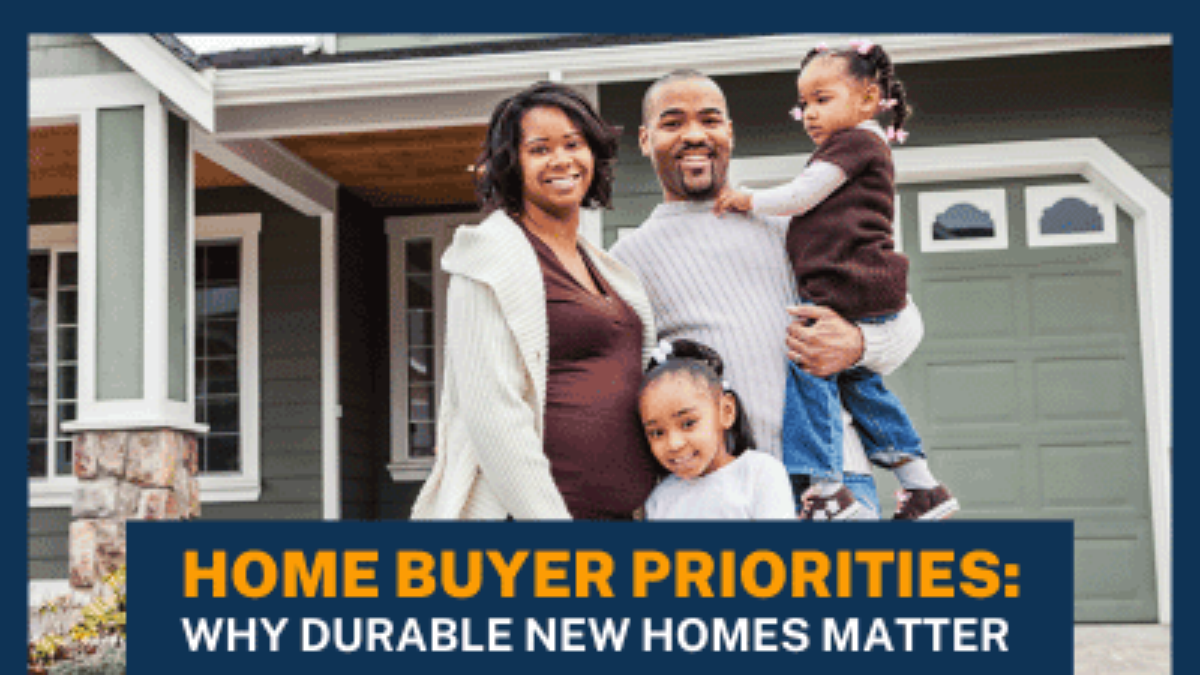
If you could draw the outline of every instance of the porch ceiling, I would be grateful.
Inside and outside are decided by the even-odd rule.
[[[78,192],[79,156],[79,131],[76,125],[31,128],[28,132],[29,199],[76,196]],[[195,184],[197,189],[249,185],[246,181],[197,153],[195,160]]]
[[[282,137],[274,140],[302,160],[374,206],[382,208],[412,208],[436,206],[469,206],[475,203],[473,185],[468,167],[474,164],[485,136],[486,126],[474,125],[429,129],[414,129]],[[28,133],[29,198],[75,196],[78,192],[78,126],[31,127]],[[251,185],[248,181],[198,153],[195,158],[195,185],[197,189]]]
[[[486,127],[482,125],[297,136],[276,139],[280,144],[312,166],[376,207],[395,208],[461,205],[473,205],[475,201],[470,167],[475,163],[486,134]]]

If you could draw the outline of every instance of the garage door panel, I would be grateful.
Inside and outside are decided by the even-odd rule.
[[[1013,278],[977,278],[952,277],[925,281],[918,302],[929,335],[936,335],[938,340],[991,340],[1017,337],[1014,282]]]
[[[1115,271],[1101,271],[1082,273],[1076,270],[1064,275],[1033,275],[1030,280],[1031,296],[1031,325],[1034,336],[1087,335],[1103,332],[1125,333],[1127,326],[1123,325],[1128,312],[1123,301],[1129,281],[1122,273]]]
[[[1107,523],[1103,527],[1091,528],[1077,521],[1075,550],[1076,566],[1075,591],[1075,613],[1077,621],[1110,621],[1117,617],[1126,622],[1151,621],[1156,620],[1152,562],[1153,550],[1149,527],[1145,522],[1123,520]]]
[[[1014,445],[991,447],[934,447],[929,451],[931,467],[937,477],[952,488],[955,494],[961,496],[965,508],[972,517],[1003,518],[1016,518],[1029,506],[1023,496],[1027,489],[1027,473],[1023,464],[1021,447]]]
[[[1044,479],[1042,486],[1042,501],[1048,517],[1094,517],[1099,509],[1129,517],[1136,517],[1141,509],[1140,499],[1146,475],[1139,465],[1145,458],[1136,455],[1131,444],[1083,444],[1079,445],[1040,446],[1040,462]]]
[[[1040,421],[1101,421],[1124,418],[1128,413],[1128,365],[1124,358],[1093,358],[1085,359],[1036,360],[1033,367],[1037,416]]]
[[[1003,362],[930,363],[927,370],[927,413],[933,429],[966,425],[1016,424],[1020,422],[1020,413],[1017,362]]]
[[[1152,523],[1136,263],[1130,218],[1118,212],[1118,243],[1060,240],[1050,247],[1027,236],[1040,214],[1026,210],[1026,187],[1083,182],[1079,177],[1032,177],[906,187],[904,220],[912,241],[922,242],[923,215],[917,207],[922,192],[998,187],[1007,190],[1009,236],[1004,249],[957,251],[917,245],[908,247],[911,291],[924,317],[926,335],[915,355],[888,382],[901,396],[925,442],[934,476],[949,486],[961,503],[961,519],[1064,520],[1075,524],[1077,621],[1154,621],[1157,617]],[[876,471],[884,513],[890,513],[897,484],[890,472]]]

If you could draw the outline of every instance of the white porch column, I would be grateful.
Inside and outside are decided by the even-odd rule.
[[[189,123],[166,109],[157,96],[138,104],[96,108],[80,113],[79,268],[79,370],[77,419],[62,426],[75,434],[74,472],[79,481],[73,501],[70,546],[71,585],[90,588],[103,574],[124,562],[126,519],[186,519],[200,515],[195,436],[207,429],[195,423],[194,368],[194,236],[192,147]]]

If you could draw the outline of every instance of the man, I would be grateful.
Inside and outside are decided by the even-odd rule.
[[[640,228],[616,244],[611,253],[638,273],[650,297],[660,339],[689,338],[716,348],[727,364],[726,377],[743,398],[759,449],[780,458],[785,384],[785,354],[811,374],[826,377],[859,364],[882,374],[893,372],[915,350],[924,332],[921,317],[912,301],[891,324],[856,326],[824,306],[799,306],[795,280],[785,252],[786,219],[729,213],[715,216],[712,202],[726,185],[733,142],[733,128],[724,94],[715,81],[695,71],[676,71],[655,82],[645,94],[639,140],[642,153],[652,160],[665,199]],[[810,501],[808,513],[835,519],[878,519],[878,500],[870,466],[848,415],[843,413],[846,489]],[[796,474],[792,480],[798,502],[808,485],[808,477]]]

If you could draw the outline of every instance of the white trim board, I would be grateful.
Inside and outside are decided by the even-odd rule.
[[[215,109],[213,85],[209,78],[197,72],[181,61],[158,41],[146,34],[98,34],[91,34],[94,39],[182,109],[185,114],[210,132],[215,125]]]
[[[193,126],[194,150],[234,173],[303,214],[316,217],[329,213],[336,213],[338,183],[321,172],[273,140],[241,140],[221,141]]]
[[[1019,55],[1170,45],[1170,35],[890,34],[847,35],[814,33],[583,48],[384,61],[372,61],[216,71],[214,87],[218,107],[390,96],[425,96],[470,90],[521,88],[536,81],[555,78],[569,85],[651,80],[680,67],[694,68],[712,76],[793,70],[810,48],[823,40],[832,44],[861,36],[886,45],[895,63],[946,61]]]
[[[321,215],[321,361],[322,507],[322,517],[326,520],[341,520],[341,506],[340,419],[342,415],[339,388],[338,322],[339,318],[337,296],[338,287],[337,242],[338,225],[335,207],[331,212]]]
[[[1171,321],[1172,294],[1171,277],[1172,204],[1166,194],[1098,138],[893,149],[897,184],[982,180],[1037,176],[1080,175],[1114,199],[1133,219],[1141,351],[1159,615],[1160,623],[1171,624],[1172,609],[1171,468],[1171,366],[1172,362]],[[756,183],[780,183],[792,180],[804,168],[808,155],[735,159],[730,163],[733,181],[752,179]]]
[[[29,106],[28,117],[30,126],[42,126],[50,124],[72,123],[83,113],[93,113],[97,109],[157,104],[160,94],[142,78],[132,72],[100,75],[72,76],[34,79],[29,81]]]

